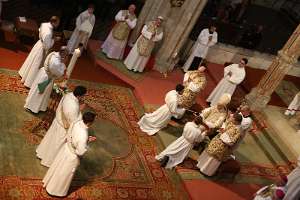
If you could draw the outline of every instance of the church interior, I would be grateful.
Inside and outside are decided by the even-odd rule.
[[[49,168],[43,166],[36,154],[36,149],[43,139],[52,123],[57,117],[57,109],[64,97],[55,89],[65,83],[64,89],[74,91],[77,85],[83,86],[87,89],[81,114],[92,112],[96,115],[95,121],[88,131],[88,135],[97,138],[88,144],[87,150],[83,156],[78,156],[78,164],[68,192],[61,198],[71,200],[109,200],[122,199],[181,200],[185,199],[200,200],[229,200],[272,199],[296,200],[300,199],[300,139],[300,61],[300,2],[293,0],[154,0],[104,0],[98,1],[76,0],[0,0],[0,66],[0,139],[0,200],[40,200],[61,199],[45,189],[44,177]],[[206,150],[213,139],[207,136],[199,145],[194,145],[180,164],[168,170],[155,157],[173,142],[182,136],[186,123],[194,120],[195,115],[199,117],[201,112],[212,105],[207,99],[225,76],[224,69],[246,57],[245,77],[232,93],[231,100],[226,109],[235,112],[241,104],[250,107],[252,123],[237,149],[232,150],[231,155],[221,163],[214,175],[209,176],[201,171],[197,165],[199,156]],[[92,31],[80,50],[82,54],[72,62],[76,50],[69,54],[64,62],[67,71],[73,63],[71,74],[54,80],[47,109],[36,113],[25,106],[32,87],[25,86],[19,71],[39,41],[44,42],[41,24],[47,22],[54,16],[60,17],[60,25],[53,28],[53,38],[58,38],[40,61],[39,68],[48,65],[46,55],[52,51],[59,52],[62,46],[69,45],[77,26],[79,14],[92,7],[94,11],[95,21]],[[140,127],[140,119],[148,113],[153,113],[166,103],[166,94],[179,84],[183,84],[186,72],[183,67],[195,49],[200,32],[214,24],[219,40],[209,48],[207,53],[198,64],[207,63],[205,72],[206,84],[196,96],[192,106],[186,109],[184,115],[179,119],[170,115],[169,122],[154,135],[146,134]],[[127,10],[131,4],[135,4],[136,25],[127,34],[127,39],[120,59],[109,58],[102,50],[107,38],[119,23],[115,17],[120,10]],[[140,52],[140,42],[146,26],[150,29],[149,21],[161,18],[162,24],[163,38],[154,42],[142,72],[129,70],[127,60],[137,45]],[[257,191],[266,186],[272,186],[287,176],[283,195],[264,194],[261,198]],[[299,95],[298,105],[291,108],[291,102],[294,102]],[[150,40],[159,35],[157,29]],[[82,44],[78,38],[77,49]]]

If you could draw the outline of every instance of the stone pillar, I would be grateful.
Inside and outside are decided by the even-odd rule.
[[[246,95],[246,101],[250,106],[252,110],[260,110],[266,107],[267,103],[270,101],[271,95],[275,90],[286,74],[292,67],[296,63],[298,58],[300,55],[300,23],[296,29],[282,49],[279,51],[277,56],[269,67],[266,73],[262,78],[256,87],[252,89],[250,93]]]
[[[179,59],[177,55],[187,39],[192,29],[199,17],[207,1],[208,0],[147,0],[139,16],[137,25],[135,29],[132,33],[130,38],[129,43],[134,43],[139,36],[142,28],[145,23],[156,18],[156,17],[160,15],[164,17],[165,19],[163,23],[164,32],[164,36],[163,41],[156,45],[154,52],[156,55],[155,66],[154,68],[162,73],[166,73],[167,71],[172,70],[174,66],[178,61]],[[183,2],[182,6],[176,6],[172,5],[172,2]]]

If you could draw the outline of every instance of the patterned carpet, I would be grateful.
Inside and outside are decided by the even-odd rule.
[[[107,200],[114,199],[187,199],[187,195],[184,190],[179,177],[172,171],[163,170],[154,159],[157,143],[153,138],[141,133],[136,123],[141,113],[141,109],[130,90],[125,88],[74,80],[73,85],[86,85],[89,89],[86,99],[87,104],[98,113],[96,124],[92,127],[91,134],[97,136],[97,141],[90,144],[88,153],[84,157],[70,189],[70,194],[67,199],[103,199]],[[15,199],[33,200],[42,199],[51,199],[42,187],[41,180],[47,169],[41,166],[35,156],[35,148],[41,139],[41,135],[36,135],[29,131],[38,125],[44,114],[34,115],[24,110],[23,106],[27,91],[20,83],[20,79],[15,71],[0,69],[0,101],[1,105],[0,122],[1,127],[0,154],[1,158],[0,169],[0,199],[6,200]]]

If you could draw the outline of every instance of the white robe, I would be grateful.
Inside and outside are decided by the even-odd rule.
[[[67,126],[65,127],[62,117],[64,115],[66,121],[68,126],[77,120],[81,118],[80,108],[78,99],[74,95],[73,93],[69,93],[64,96],[60,102],[56,111],[56,115],[49,129],[38,147],[37,146],[36,153],[37,157],[41,159],[41,164],[49,168],[57,154],[64,144],[66,140]]]
[[[239,65],[237,64],[232,64],[224,68],[224,77],[218,84],[212,92],[207,99],[208,102],[211,102],[211,106],[212,106],[216,105],[220,98],[224,93],[229,93],[227,94],[233,95],[237,85],[241,83],[244,79],[246,75],[246,73],[244,67],[239,67]],[[228,74],[230,71],[232,74],[230,77]]]
[[[85,33],[84,36],[79,34],[80,29],[81,25],[87,20],[94,28],[95,21],[95,17],[94,14],[90,14],[89,15],[88,10],[87,10],[83,12],[76,18],[76,27],[72,34],[70,39],[67,44],[67,48],[70,53],[74,53],[73,52],[78,46],[81,42],[84,46],[84,48],[86,48],[88,40],[90,37],[92,33],[92,31]]]
[[[237,143],[232,147],[234,149],[232,150],[236,150],[239,146],[243,140],[250,129],[252,125],[252,121],[253,121],[251,117],[250,116],[244,117],[241,112],[239,113],[242,117],[242,121],[240,127],[240,131],[241,129],[240,134],[241,132],[240,137]]]
[[[30,88],[38,73],[40,68],[43,64],[44,63],[42,63],[48,51],[52,47],[54,43],[53,36],[53,26],[49,23],[42,23],[39,30],[39,39],[32,49],[19,71],[19,75],[22,77],[21,81],[25,86]]]
[[[102,46],[102,50],[106,55],[108,58],[117,59],[123,59],[123,57],[127,42],[128,38],[127,38],[124,40],[118,40],[114,38],[111,31]],[[127,19],[125,20],[125,18],[122,14],[123,11],[121,9],[115,17],[115,19],[118,23],[120,21],[126,21],[126,22],[130,28],[130,29],[134,29],[136,25],[137,20],[136,18],[133,20]]]
[[[43,187],[45,187],[47,192],[52,195],[57,196],[67,196],[69,188],[75,172],[80,163],[79,156],[83,156],[83,154],[87,151],[88,133],[88,128],[81,119],[71,125],[68,131],[67,136],[67,141],[60,150],[43,179]]]
[[[147,39],[151,39],[152,36],[152,33],[148,31],[147,30],[147,25],[144,25],[144,26],[141,33],[142,34],[138,39],[135,44],[131,50],[129,54],[126,58],[124,62],[125,66],[130,70],[132,70],[136,72],[143,72],[144,69],[150,57],[151,56],[144,57],[146,56],[141,56],[138,51],[138,46],[137,48],[138,41],[142,36],[142,35],[147,38]],[[162,40],[163,36],[163,32],[159,33],[161,34],[156,34],[152,39],[155,42]]]
[[[187,72],[191,65],[194,58],[195,57],[207,58],[206,57],[207,53],[210,47],[216,44],[218,40],[218,36],[217,32],[215,32],[212,34],[209,33],[209,29],[205,28],[207,29],[203,29],[199,35],[192,49],[193,49],[191,54],[185,63],[183,67],[184,71]],[[209,37],[212,36],[212,40],[210,41],[209,42]]]
[[[165,168],[172,168],[183,162],[183,161],[193,147],[195,143],[200,142],[205,138],[205,134],[201,131],[200,127],[193,122],[187,122],[184,128],[182,136],[180,137],[172,143],[163,151],[158,155],[154,158],[157,160],[161,160],[166,156],[170,157],[169,158],[168,162]]]
[[[296,109],[297,111],[300,107],[300,92],[296,94],[292,101],[289,105],[287,110],[285,111],[285,115],[294,115],[296,113]]]
[[[178,101],[178,94],[174,89],[166,94],[165,100],[165,104],[152,113],[145,113],[145,115],[139,120],[138,125],[139,125],[141,130],[149,135],[153,135],[163,128],[167,126],[172,116],[172,114],[181,113],[185,111],[183,108],[179,108],[177,107]]]
[[[30,110],[34,113],[38,113],[40,111],[46,111],[47,109],[53,87],[54,81],[54,79],[63,76],[65,69],[65,64],[61,62],[61,58],[58,52],[53,53],[49,54],[45,61],[46,64],[50,58],[49,63],[49,68],[48,68],[53,77],[51,81],[47,86],[44,92],[40,93],[38,89],[38,84],[49,79],[49,75],[46,72],[45,67],[42,67],[39,71],[37,76],[34,81],[26,99],[26,101],[24,107]]]
[[[283,200],[298,200],[300,197],[300,165],[299,167],[300,160],[300,156],[298,159],[298,165],[288,176],[288,181],[286,186],[287,190],[286,194]]]

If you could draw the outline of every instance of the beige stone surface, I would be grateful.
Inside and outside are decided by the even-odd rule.
[[[274,130],[274,132],[280,139],[289,149],[293,154],[296,159],[300,154],[300,134],[296,132],[298,131],[288,122],[289,119],[283,114],[285,110],[282,108],[275,106],[267,106],[267,107],[264,111],[265,117],[266,115],[266,120],[267,120]]]

